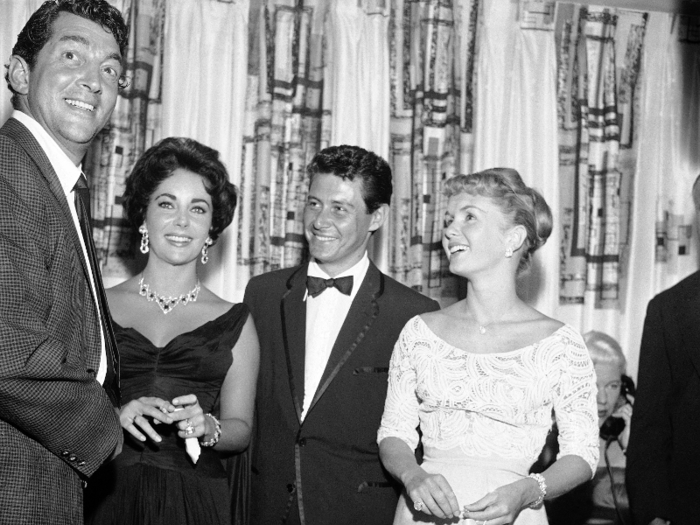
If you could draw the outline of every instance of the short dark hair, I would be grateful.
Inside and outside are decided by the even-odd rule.
[[[342,145],[328,147],[318,152],[313,158],[307,168],[311,183],[316,174],[332,174],[351,181],[358,177],[362,180],[362,196],[367,209],[367,213],[373,213],[383,204],[390,204],[393,189],[392,184],[392,174],[390,166],[384,159],[372,152],[357,146]]]
[[[551,209],[538,191],[525,185],[520,175],[514,168],[493,168],[467,175],[457,175],[452,177],[445,182],[444,193],[448,198],[463,193],[488,197],[509,217],[512,225],[522,225],[527,233],[525,245],[518,269],[522,271],[530,265],[533,253],[545,243],[553,229],[553,221]]]
[[[17,41],[12,51],[12,55],[17,55],[24,59],[31,70],[36,64],[38,54],[50,39],[52,35],[54,22],[62,12],[76,15],[96,23],[112,34],[118,45],[123,59],[125,57],[128,44],[128,29],[120,12],[105,0],[47,0],[33,13],[17,37]],[[12,101],[13,107],[17,108],[17,94],[10,84],[8,71],[5,76],[8,87],[13,94]],[[119,81],[120,87],[127,87],[128,81],[123,74]]]
[[[179,167],[202,176],[207,193],[212,197],[213,213],[209,235],[214,242],[232,221],[237,202],[237,189],[228,179],[227,170],[219,158],[219,152],[190,138],[170,137],[162,140],[150,148],[140,157],[127,179],[122,203],[127,220],[135,228],[139,228],[144,222],[150,200],[158,185],[170,176]]]

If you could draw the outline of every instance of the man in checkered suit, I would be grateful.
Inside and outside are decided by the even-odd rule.
[[[87,211],[76,197],[82,175],[80,165],[90,143],[107,122],[115,106],[118,88],[123,84],[122,59],[127,43],[127,30],[120,13],[103,0],[48,0],[35,12],[19,35],[7,68],[6,78],[15,111],[0,130],[0,343],[0,524],[82,524],[82,487],[103,462],[120,451],[123,437],[119,421],[118,361],[108,311],[104,305],[99,270],[90,254],[94,254]]]

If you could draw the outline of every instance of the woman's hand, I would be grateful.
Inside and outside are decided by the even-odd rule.
[[[208,433],[213,434],[214,430],[211,426],[214,424],[206,418],[195,394],[188,394],[173,399],[174,411],[171,415],[172,419],[176,421],[179,429],[178,434],[181,438],[200,437]]]
[[[469,518],[479,523],[487,521],[489,525],[503,525],[513,523],[523,508],[538,498],[534,496],[539,490],[538,482],[530,478],[525,478],[515,482],[499,487],[472,504],[464,506],[464,518]]]
[[[623,450],[626,451],[629,441],[633,408],[631,404],[627,403],[616,410],[611,416],[622,418],[625,422],[625,427],[619,436],[618,440]]]
[[[459,517],[461,513],[458,504],[455,494],[446,479],[441,474],[430,474],[417,465],[402,480],[408,495],[417,511],[444,519],[446,518]]]
[[[156,397],[143,397],[131,401],[121,408],[119,414],[121,426],[128,432],[137,439],[142,442],[147,439],[144,433],[155,442],[160,442],[162,439],[159,435],[153,428],[150,421],[146,418],[152,418],[154,423],[161,422],[165,424],[172,424],[173,420],[170,414],[175,407],[167,401]]]

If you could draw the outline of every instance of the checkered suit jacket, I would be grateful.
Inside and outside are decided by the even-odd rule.
[[[100,359],[100,327],[86,274],[87,269],[65,195],[46,155],[28,130],[15,119],[9,119],[0,130],[0,510],[0,524],[82,524],[82,484],[112,452],[123,438],[117,414],[106,392],[95,379]]]

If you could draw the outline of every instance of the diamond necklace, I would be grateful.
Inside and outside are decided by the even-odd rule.
[[[187,293],[176,297],[167,297],[159,295],[156,291],[152,290],[149,285],[144,283],[143,273],[139,281],[139,295],[145,297],[150,302],[155,301],[165,315],[174,309],[180,302],[184,307],[190,302],[196,302],[200,288],[200,283],[199,278],[193,289]]]

